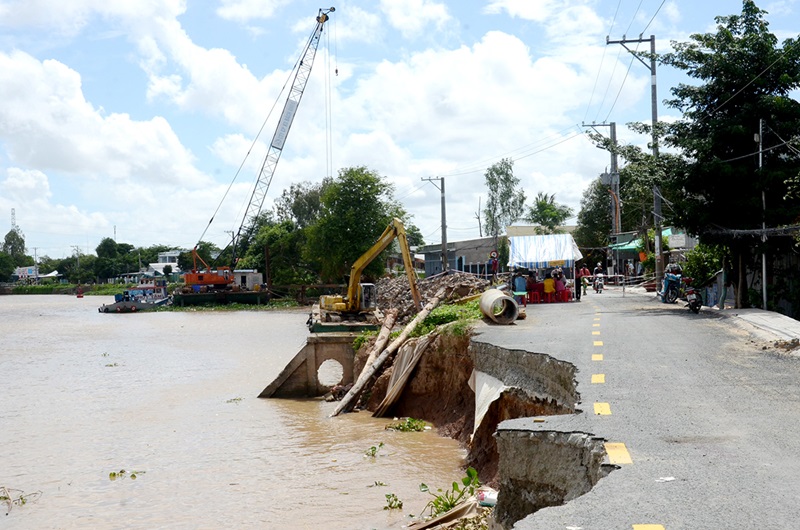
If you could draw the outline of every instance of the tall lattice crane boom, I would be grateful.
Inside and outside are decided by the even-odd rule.
[[[318,46],[324,25],[329,20],[329,13],[334,12],[336,8],[332,7],[328,9],[320,9],[316,21],[316,26],[302,53],[295,76],[267,154],[263,162],[246,211],[233,243],[233,266],[237,258],[236,253],[245,227],[253,226],[261,211],[289,132],[312,69]]]

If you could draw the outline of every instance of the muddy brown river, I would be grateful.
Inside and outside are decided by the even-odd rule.
[[[184,312],[117,315],[97,313],[97,306],[113,301],[109,297],[37,296],[0,295],[0,485],[15,494],[42,492],[37,501],[8,509],[0,502],[0,526],[4,529],[140,529],[270,528],[281,529],[354,528],[400,528],[412,514],[419,514],[430,497],[419,491],[419,483],[442,488],[463,476],[460,467],[464,455],[455,441],[438,437],[434,432],[408,433],[385,431],[389,419],[376,419],[363,412],[328,418],[335,405],[317,400],[269,400],[256,397],[303,345],[307,334],[304,312]],[[403,510],[385,510],[387,494],[394,494],[404,503]],[[383,442],[374,458],[364,453]],[[110,473],[125,470],[123,477],[111,481]]]

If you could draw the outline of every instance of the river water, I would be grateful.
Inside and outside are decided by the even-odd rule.
[[[0,487],[42,495],[34,502],[8,510],[0,503],[0,529],[70,529],[343,528],[400,528],[410,514],[419,514],[430,497],[418,491],[420,482],[441,488],[460,478],[463,455],[456,442],[430,432],[408,433],[385,431],[389,419],[377,419],[364,412],[328,418],[335,404],[317,400],[277,400],[256,398],[303,345],[307,334],[304,312],[174,312],[119,315],[98,313],[97,306],[114,301],[110,297],[36,296],[0,296]],[[383,510],[392,492],[405,504],[402,510]],[[137,478],[110,479],[110,472],[138,471]],[[364,453],[383,442],[374,459]]]

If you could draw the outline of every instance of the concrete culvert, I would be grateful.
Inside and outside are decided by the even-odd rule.
[[[519,309],[515,300],[498,289],[489,289],[482,294],[479,302],[480,308],[483,314],[497,324],[502,324],[507,325],[515,322],[519,313]]]

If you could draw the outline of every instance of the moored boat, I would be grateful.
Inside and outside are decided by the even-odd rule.
[[[132,313],[150,310],[160,306],[171,304],[172,299],[167,292],[167,283],[165,279],[155,279],[149,283],[140,283],[134,288],[125,291],[121,294],[115,295],[115,302],[111,304],[103,304],[97,311],[104,313]]]

